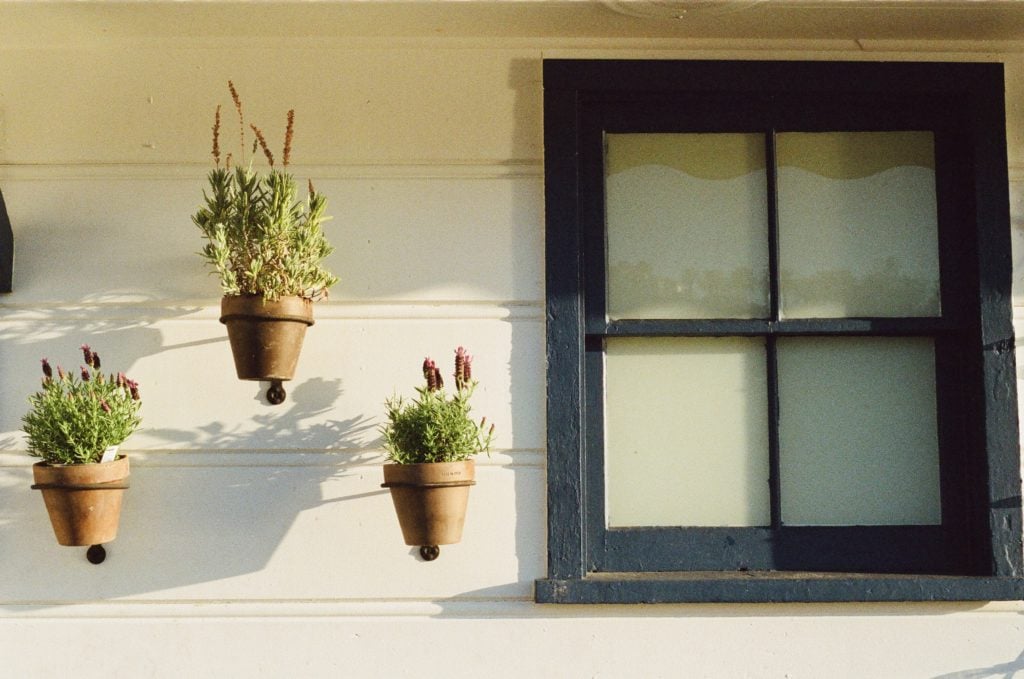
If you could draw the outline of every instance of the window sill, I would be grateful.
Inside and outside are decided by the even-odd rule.
[[[593,573],[581,579],[543,579],[536,581],[535,598],[537,603],[581,604],[692,603],[765,603],[943,601],[1007,601],[1024,599],[1024,577],[967,576],[753,571],[740,572],[602,573]]]

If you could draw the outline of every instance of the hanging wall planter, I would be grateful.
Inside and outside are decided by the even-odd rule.
[[[128,486],[129,468],[128,456],[121,455],[111,462],[73,465],[56,465],[40,462],[33,465],[34,489],[40,490],[58,543],[63,546],[84,546],[101,545],[115,539],[117,535],[123,495]]]
[[[408,464],[384,464],[384,482],[381,487],[389,488],[404,540],[406,545],[421,546],[421,555],[426,561],[437,557],[439,545],[455,544],[461,540],[468,502],[470,486],[475,485],[475,465],[471,459],[459,462],[447,462]]]
[[[384,465],[384,486],[390,490],[405,544],[420,546],[420,556],[428,562],[439,556],[439,545],[456,543],[461,540],[470,487],[475,484],[475,466],[471,456],[490,449],[494,426],[486,427],[486,417],[477,423],[470,418],[469,400],[476,386],[471,376],[471,357],[459,346],[455,360],[455,392],[450,398],[445,392],[441,375],[433,360],[427,358],[422,365],[426,386],[417,388],[418,397],[407,402],[398,396],[386,401],[388,422],[381,428],[389,463]]]
[[[275,389],[281,389],[280,399],[285,397],[279,383],[293,378],[307,327],[314,324],[311,300],[293,296],[270,301],[255,295],[227,296],[222,299],[220,321],[226,325],[238,379],[269,381],[275,383],[267,396],[273,404],[276,400]]]
[[[58,544],[65,546],[90,546],[87,556],[94,565],[106,559],[103,544],[116,538],[124,490],[128,488],[129,464],[127,455],[117,455],[118,447],[139,425],[141,401],[137,384],[123,373],[102,374],[99,355],[87,345],[81,345],[85,365],[78,371],[66,371],[59,366],[54,370],[47,359],[42,359],[42,389],[28,398],[32,408],[22,419],[30,454],[43,460],[33,465],[34,489],[41,492]]]
[[[274,157],[260,128],[249,126],[266,159],[270,168],[262,173],[253,169],[251,160],[246,161],[246,128],[241,101],[232,83],[228,84],[241,128],[241,146],[233,166],[230,152],[222,160],[220,144],[220,106],[216,109],[212,152],[216,167],[208,174],[209,190],[204,195],[204,205],[191,217],[207,241],[201,254],[219,273],[223,293],[221,321],[227,325],[238,378],[245,380],[261,380],[273,383],[266,396],[271,403],[281,403],[286,396],[281,382],[292,379],[307,326],[313,325],[312,302],[325,296],[338,279],[320,264],[333,251],[320,226],[325,220],[326,199],[309,182],[306,201],[297,201],[297,183],[287,170],[290,160],[294,115],[289,110],[282,154],[282,169],[276,169]]]

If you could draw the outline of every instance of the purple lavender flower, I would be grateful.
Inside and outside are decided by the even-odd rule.
[[[435,363],[431,358],[425,358],[423,365],[424,377],[426,378],[428,391],[434,391],[441,388],[440,375]]]
[[[88,382],[90,379],[90,374],[86,366],[81,366],[81,378],[84,382]]]
[[[101,399],[100,404],[101,408],[105,413],[109,413],[112,411],[110,406],[106,400],[105,399]]]
[[[91,366],[93,362],[93,354],[91,349],[88,344],[83,344],[80,348],[83,353],[83,358],[86,365]]]
[[[456,387],[458,390],[462,390],[466,385],[465,369],[466,355],[465,349],[460,345],[456,350],[455,355],[455,370],[454,375]]]
[[[41,359],[42,369],[44,375],[48,380],[53,377],[53,373],[52,368],[47,358]]]

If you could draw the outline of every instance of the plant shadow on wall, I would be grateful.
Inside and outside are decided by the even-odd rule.
[[[967,669],[936,676],[934,679],[1011,679],[1020,676],[1024,673],[1024,651],[1019,655],[1008,662],[987,667]]]
[[[122,537],[112,546],[112,560],[132,563],[131,587],[109,592],[110,596],[153,591],[247,574],[265,569],[300,514],[334,501],[323,499],[323,484],[365,463],[358,451],[362,435],[376,427],[365,415],[339,420],[323,420],[342,393],[341,380],[316,378],[301,383],[290,391],[289,400],[269,413],[252,416],[253,427],[241,424],[231,428],[215,420],[188,430],[150,429],[146,433],[176,448],[201,449],[201,454],[184,451],[153,456],[153,463],[136,469],[140,491],[132,500],[130,515],[125,516]],[[310,560],[311,578],[319,568],[314,560]],[[148,483],[146,476],[160,477]]]
[[[214,420],[193,429],[145,429],[145,436],[187,449],[137,454],[117,540],[107,545],[108,558],[100,567],[88,564],[80,550],[55,547],[44,515],[30,495],[28,477],[9,482],[0,475],[0,486],[6,496],[24,496],[10,516],[0,517],[0,553],[11,556],[0,569],[12,568],[5,581],[18,584],[0,586],[0,601],[52,602],[118,598],[190,587],[190,597],[204,598],[205,590],[197,584],[217,581],[217,598],[252,598],[252,585],[242,583],[236,591],[223,581],[265,570],[300,515],[336,500],[324,500],[322,485],[364,463],[357,442],[376,425],[363,416],[340,420],[323,420],[342,392],[340,380],[311,379],[295,388],[287,405],[252,418],[255,428],[243,423],[230,428]],[[300,583],[321,576],[322,564],[314,558],[299,566]],[[259,452],[251,452],[255,441],[260,441]]]

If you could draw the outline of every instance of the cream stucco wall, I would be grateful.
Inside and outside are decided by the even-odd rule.
[[[739,50],[648,49],[635,41],[469,40],[248,41],[241,38],[48,42],[41,38],[0,46],[0,183],[17,239],[14,290],[0,304],[0,676],[446,676],[985,677],[1024,672],[1024,606],[1016,604],[559,607],[532,604],[533,581],[546,573],[541,62],[545,56],[584,57],[1002,60],[1006,62],[1015,245],[1024,237],[1024,59],[1012,44],[995,53],[907,43],[895,51],[857,52],[844,43],[800,50],[784,43]],[[338,249],[329,262],[343,280],[320,306],[285,405],[266,405],[260,385],[236,381],[218,311],[219,290],[195,253],[202,244],[190,219],[205,182],[213,107],[229,103],[225,82],[237,83],[250,117],[279,140],[286,109],[296,108],[295,173],[311,177],[330,200],[328,234]],[[126,443],[134,468],[120,534],[100,567],[87,564],[82,550],[56,546],[36,492],[19,427],[42,358],[74,365],[83,341],[102,352],[106,365],[126,369],[143,385],[144,428]],[[458,344],[471,348],[481,385],[474,405],[498,425],[495,455],[481,460],[464,540],[427,564],[403,544],[380,476],[377,432],[385,396],[412,390],[424,354],[448,363]],[[1024,247],[1014,258],[1024,276]]]

